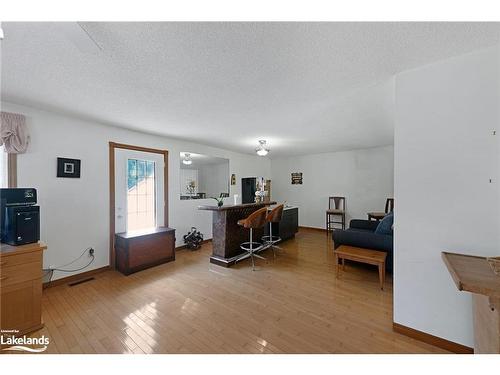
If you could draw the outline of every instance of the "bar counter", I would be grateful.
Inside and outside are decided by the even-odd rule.
[[[228,267],[235,263],[237,258],[244,252],[240,248],[240,244],[249,240],[249,230],[242,227],[237,224],[238,220],[246,218],[252,213],[263,207],[277,204],[272,200],[271,202],[243,204],[237,205],[224,205],[221,207],[210,205],[203,205],[198,207],[199,210],[207,210],[213,212],[212,234],[212,241],[213,253],[210,258],[210,262],[221,266]],[[262,229],[254,231],[254,239],[261,238],[264,231]]]

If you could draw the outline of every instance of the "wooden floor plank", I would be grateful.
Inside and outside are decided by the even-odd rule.
[[[210,264],[211,244],[207,243],[198,251],[181,250],[177,252],[176,261],[126,276],[114,271],[107,271],[94,276],[94,280],[74,286],[61,285],[43,290],[42,309],[45,328],[31,336],[44,334],[50,338],[49,353],[316,353],[446,353],[442,350],[392,331],[392,282],[388,276],[384,292],[379,288],[377,271],[375,267],[346,262],[346,270],[337,279],[331,240],[322,232],[304,229],[297,234],[295,239],[284,242],[275,261],[271,253],[263,254],[269,259],[257,261],[257,270],[253,272],[247,260],[228,269]]]

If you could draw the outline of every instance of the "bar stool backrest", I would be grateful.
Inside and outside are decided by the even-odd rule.
[[[243,227],[246,228],[263,228],[266,223],[267,207],[263,207],[249,215],[247,218],[242,221],[243,223]]]
[[[394,199],[392,198],[387,198],[385,208],[385,213],[389,213],[393,211],[394,207]]]
[[[328,208],[330,209],[343,210],[345,211],[345,197],[344,197],[333,196],[329,197],[329,204]]]
[[[284,206],[283,204],[280,204],[269,212],[267,215],[266,220],[268,222],[280,222],[282,218]]]

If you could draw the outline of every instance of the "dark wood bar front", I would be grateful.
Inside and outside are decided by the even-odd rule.
[[[198,209],[203,210],[213,211],[212,238],[213,255],[209,258],[211,263],[227,267],[231,266],[243,252],[240,248],[240,244],[249,240],[249,231],[243,228],[237,224],[238,220],[248,217],[250,214],[263,207],[275,204],[277,202],[267,202],[263,203],[255,203],[236,205],[226,205],[221,207],[215,206],[199,206]],[[261,238],[263,234],[263,230],[254,230],[254,238]]]

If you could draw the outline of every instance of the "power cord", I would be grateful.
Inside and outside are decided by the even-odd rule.
[[[56,268],[52,268],[50,269],[51,271],[68,272],[68,273],[75,272],[82,270],[89,266],[91,264],[92,264],[95,258],[94,255],[91,255],[91,259],[89,263],[86,265],[82,267],[76,269],[68,270]]]
[[[54,272],[54,271],[65,272],[69,273],[73,272],[77,272],[86,268],[92,264],[94,262],[95,258],[94,254],[94,250],[92,247],[88,247],[90,248],[85,249],[80,256],[71,262],[68,263],[58,267],[59,268],[51,268],[44,270],[47,271],[43,276],[44,279],[47,275],[51,275],[49,277],[48,283],[50,286]],[[70,265],[74,263],[83,257],[87,252],[88,252],[91,258],[91,260],[85,265],[79,268],[75,269],[64,269],[62,268]]]
[[[60,266],[58,267],[62,268],[66,267],[74,263],[80,259],[88,252],[92,256],[94,252],[94,250],[92,247],[88,247],[83,251],[79,257],[72,261],[66,264]]]

